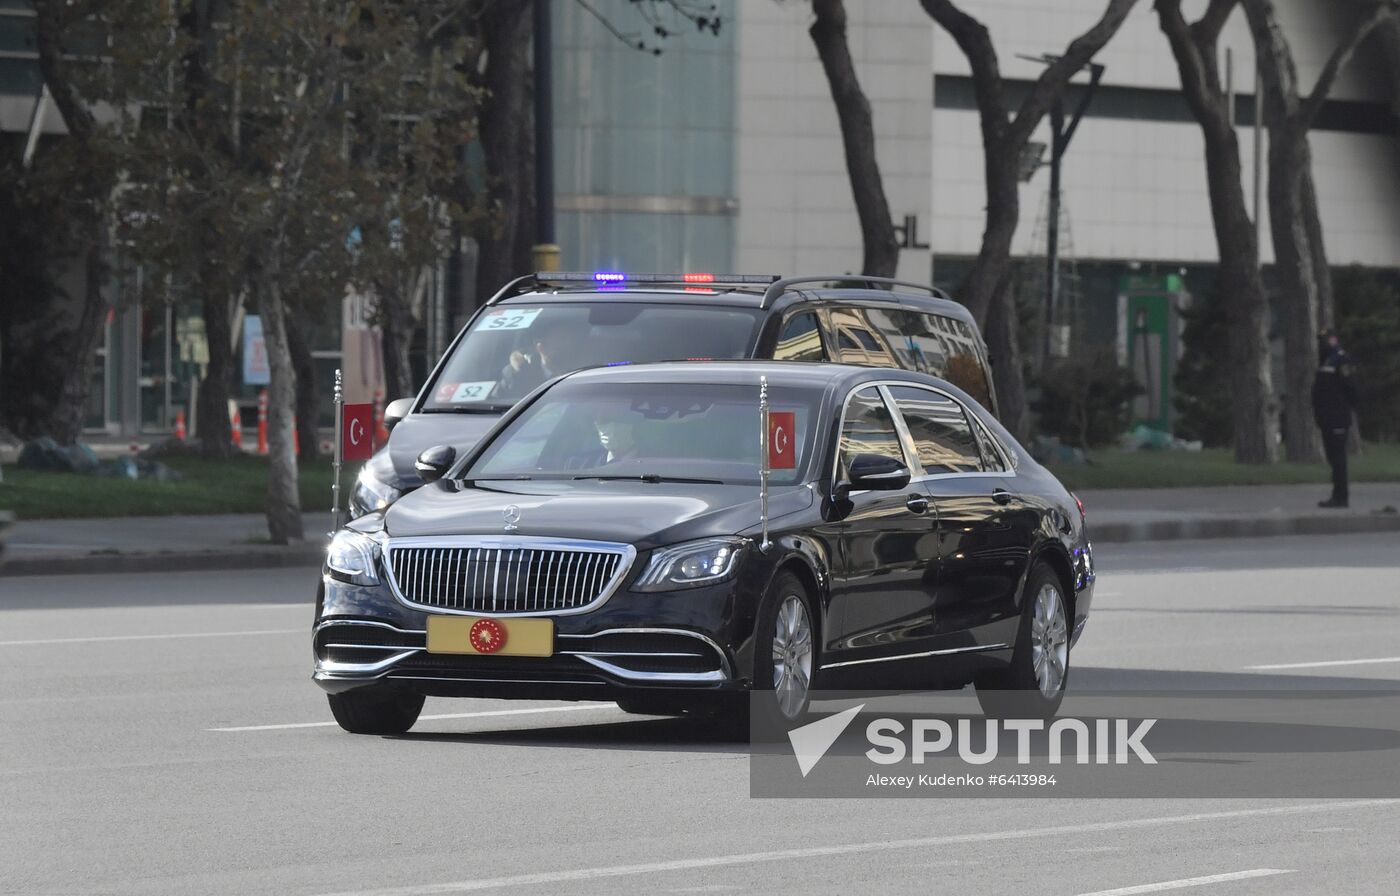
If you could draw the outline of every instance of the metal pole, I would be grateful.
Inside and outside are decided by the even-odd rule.
[[[1253,209],[1255,229],[1256,246],[1260,245],[1262,238],[1262,178],[1264,161],[1263,154],[1263,106],[1261,102],[1262,85],[1260,68],[1256,57],[1255,63],[1253,102],[1254,129],[1253,140],[1254,161],[1253,170]]]
[[[760,475],[760,500],[761,534],[760,550],[766,553],[771,545],[768,536],[769,452],[768,440],[769,430],[769,411],[768,384],[766,376],[760,376],[760,452],[761,456]]]
[[[334,386],[334,414],[335,426],[333,459],[332,507],[333,532],[341,527],[340,496],[340,477],[342,462],[343,402],[342,370],[338,367],[335,371]]]
[[[1061,198],[1061,162],[1065,146],[1063,131],[1064,112],[1062,103],[1056,100],[1051,110],[1051,149],[1047,231],[1047,291],[1042,350],[1042,369],[1048,370],[1052,357],[1052,344],[1059,288],[1058,265],[1058,245]]]
[[[1233,57],[1232,48],[1228,47],[1225,50],[1225,90],[1227,110],[1227,118],[1229,125],[1232,129],[1236,126],[1235,95],[1233,73]]]
[[[534,77],[536,244],[532,250],[536,270],[558,270],[559,248],[556,243],[555,230],[552,101],[552,49],[550,0],[535,0],[533,40]]]

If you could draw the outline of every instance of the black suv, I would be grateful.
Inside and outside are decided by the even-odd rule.
[[[527,275],[509,283],[476,312],[445,354],[416,398],[393,401],[384,412],[393,427],[390,439],[363,468],[351,493],[352,517],[382,508],[422,483],[414,467],[419,453],[434,445],[453,445],[459,453],[478,441],[513,404],[553,377],[582,368],[672,360],[765,359],[836,362],[923,371],[957,385],[995,415],[994,392],[985,344],[970,312],[937,288],[882,278],[847,275],[779,279],[776,275],[549,273]]]

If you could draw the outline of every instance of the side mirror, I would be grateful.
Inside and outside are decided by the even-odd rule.
[[[453,447],[438,445],[424,450],[418,457],[415,463],[416,470],[425,483],[435,482],[444,476],[456,460],[456,451]]]
[[[401,398],[391,402],[385,407],[383,423],[387,427],[391,427],[408,415],[411,411],[414,398]]]
[[[908,468],[897,460],[884,455],[870,454],[856,454],[849,463],[850,481],[838,483],[833,495],[839,500],[844,500],[852,491],[871,490],[898,490],[907,486],[911,478]]]

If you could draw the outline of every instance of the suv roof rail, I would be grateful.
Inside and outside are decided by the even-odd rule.
[[[713,287],[729,285],[767,286],[779,280],[780,274],[718,274],[694,272],[682,273],[645,273],[631,274],[617,271],[569,272],[542,271],[516,278],[508,283],[485,304],[493,305],[509,297],[531,289],[554,284],[582,283],[618,287],[636,284],[689,286],[694,287]]]
[[[848,283],[861,284],[869,288],[903,287],[921,290],[936,298],[945,299],[951,298],[946,292],[937,287],[889,278],[873,276],[844,274],[846,275],[809,276],[788,278],[777,280],[768,287],[762,301],[761,307],[767,309],[777,299],[797,285],[812,283]]]

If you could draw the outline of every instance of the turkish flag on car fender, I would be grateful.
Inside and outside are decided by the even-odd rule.
[[[373,453],[374,417],[374,405],[369,403],[362,404],[344,404],[342,412],[342,431],[340,435],[342,442],[342,456],[344,460],[351,461],[369,460]]]
[[[768,423],[768,460],[770,469],[796,469],[795,411],[770,411]]]

